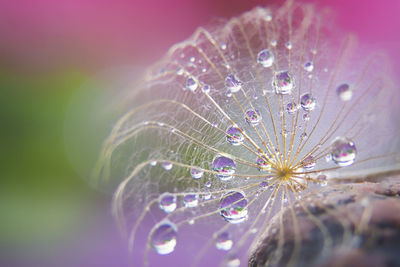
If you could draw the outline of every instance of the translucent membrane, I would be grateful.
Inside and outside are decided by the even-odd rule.
[[[300,246],[299,218],[305,218],[317,227],[315,234],[322,242],[316,257],[323,259],[337,243],[333,242],[333,234],[326,229],[326,222],[312,214],[330,210],[322,207],[323,198],[311,205],[302,205],[305,198],[313,200],[322,188],[329,188],[337,183],[377,181],[387,174],[399,172],[399,90],[391,80],[386,57],[377,52],[365,49],[362,44],[356,45],[356,37],[328,27],[327,13],[310,5],[288,1],[278,9],[256,8],[230,20],[220,27],[200,28],[187,40],[172,47],[164,58],[149,69],[145,79],[112,106],[127,109],[115,123],[102,149],[92,177],[97,184],[116,184],[113,201],[113,213],[121,230],[127,237],[129,246],[137,265],[157,265],[159,254],[172,254],[161,261],[166,265],[205,266],[211,254],[215,263],[229,266],[246,265],[251,254],[263,240],[276,240],[268,265],[274,266],[283,259],[286,266],[294,266],[300,253],[305,253]],[[336,214],[341,223],[340,227],[346,232],[350,218],[342,214]],[[283,213],[290,215],[290,228],[284,226]],[[281,257],[286,248],[294,248],[288,257]],[[285,239],[289,234],[295,237],[290,242]],[[229,237],[217,237],[224,232],[229,233]]]

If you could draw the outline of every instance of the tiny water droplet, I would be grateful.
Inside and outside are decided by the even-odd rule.
[[[189,58],[190,62],[194,62],[195,61],[195,57],[191,57]]]
[[[338,137],[333,141],[331,155],[333,162],[339,166],[348,166],[354,163],[357,151],[356,152],[356,147],[353,141],[345,137]]]
[[[271,67],[274,61],[274,56],[272,52],[268,49],[264,49],[259,52],[257,56],[257,62],[263,66],[263,67],[268,68],[266,67]]]
[[[232,92],[228,89],[225,94],[227,97],[232,97]]]
[[[176,244],[177,233],[177,229],[175,225],[169,222],[164,222],[157,226],[156,230],[153,232],[151,238],[150,237],[152,247],[157,253],[161,255],[165,255],[170,253],[174,251]]]
[[[186,207],[196,207],[198,204],[198,195],[196,194],[188,194],[186,195],[185,195],[183,200],[185,208]]]
[[[177,206],[176,201],[176,197],[173,195],[169,193],[163,193],[159,198],[159,208],[164,211],[164,212],[169,213],[173,212],[176,208]]]
[[[291,42],[289,40],[285,45],[288,50],[291,50],[292,48],[293,47]]]
[[[308,156],[302,161],[302,165],[305,170],[310,170],[314,168],[316,164],[315,160],[313,156],[310,155]]]
[[[248,124],[251,125],[255,126],[258,125],[262,118],[260,112],[257,110],[253,110],[251,109],[246,111],[246,117],[245,119]]]
[[[209,93],[211,88],[210,89],[210,85],[204,84],[202,87],[202,92],[208,94]]]
[[[212,164],[212,171],[217,172],[216,177],[223,181],[226,181],[231,179],[236,170],[236,165],[232,159],[223,156],[219,156],[214,159],[214,160]]]
[[[247,219],[248,212],[247,207],[248,201],[242,193],[234,191],[231,191],[223,196],[221,200],[220,207],[220,213],[223,218],[228,222],[235,224],[243,222]]]
[[[292,78],[290,73],[287,71],[282,71],[275,73],[273,81],[273,87],[275,88],[275,92],[282,95],[291,94],[292,90],[294,86],[294,82]]]
[[[225,266],[230,267],[238,267],[240,266],[240,262],[239,258],[238,258],[235,256],[230,256],[227,261],[227,265]]]
[[[190,171],[190,175],[191,173],[192,178],[196,179],[200,179],[203,176],[204,172],[203,170],[195,168],[192,168]]]
[[[267,172],[265,171],[270,171],[271,169],[271,164],[265,156],[261,157],[258,157],[256,161],[257,167],[258,165],[258,170],[260,171]]]
[[[274,39],[273,38],[270,42],[271,46],[275,47],[277,45],[277,41]]]
[[[192,77],[189,77],[186,82],[186,88],[193,92],[197,89],[198,85],[198,83],[196,79]]]
[[[171,170],[173,166],[174,165],[170,162],[167,161],[163,162],[162,163],[162,168],[163,168],[168,171],[169,170]]]
[[[337,87],[336,91],[338,95],[342,101],[347,101],[351,100],[353,93],[349,85],[347,84],[341,84],[341,85]]]
[[[226,137],[227,142],[235,146],[237,146],[243,144],[244,138],[243,134],[242,133],[239,128],[232,126],[228,128],[226,132],[227,136]]]
[[[227,46],[224,42],[222,45],[221,43],[221,48],[222,50],[226,50]]]
[[[310,111],[314,109],[316,104],[316,99],[309,93],[305,93],[301,98],[301,103],[300,101],[301,107],[302,107],[304,111]]]
[[[225,79],[225,85],[227,89],[233,93],[238,92],[242,87],[242,83],[240,79],[235,75],[233,74],[229,74]]]
[[[286,106],[286,110],[288,114],[292,115],[296,113],[298,109],[298,105],[296,103],[292,102],[288,103]]]
[[[217,249],[227,251],[231,249],[233,245],[233,242],[228,232],[222,232],[217,235],[215,239],[215,244]]]
[[[205,183],[205,186],[206,188],[210,188],[212,184],[210,183],[212,182],[208,181]]]
[[[314,65],[312,61],[309,61],[304,64],[304,69],[309,72],[312,72],[314,68]]]
[[[153,160],[152,162],[151,160],[149,164],[151,164],[149,165],[153,167],[157,165],[157,161]]]

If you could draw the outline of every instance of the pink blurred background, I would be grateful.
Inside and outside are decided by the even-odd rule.
[[[1,180],[0,211],[4,218],[0,224],[0,266],[128,266],[128,257],[125,244],[119,237],[110,212],[110,196],[95,191],[75,172],[65,152],[63,131],[65,115],[71,98],[79,92],[81,84],[92,75],[102,70],[121,65],[148,64],[160,58],[172,44],[183,40],[192,34],[197,26],[209,24],[218,17],[229,18],[258,5],[283,3],[282,0],[261,1],[251,0],[172,0],[168,1],[156,0],[143,1],[135,0],[5,0],[0,3],[0,84],[2,92],[0,113],[4,122],[1,137],[3,171]],[[362,42],[387,51],[393,61],[396,74],[400,74],[400,0],[373,0],[369,1],[351,0],[301,0],[323,6],[330,6],[336,14],[336,23],[345,30],[356,33]]]

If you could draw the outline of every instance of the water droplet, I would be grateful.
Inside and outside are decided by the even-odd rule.
[[[219,233],[215,239],[215,244],[217,249],[227,251],[231,249],[233,244],[233,242],[228,232],[221,232],[223,233]]]
[[[314,109],[316,104],[316,100],[311,94],[307,93],[301,97],[301,99],[300,103],[302,108],[306,111],[310,111]]]
[[[211,88],[210,89],[210,85],[204,84],[202,87],[202,92],[208,94],[209,93]]]
[[[289,40],[285,45],[287,49],[291,50],[292,48],[293,47],[291,42]]]
[[[356,152],[356,147],[353,141],[345,137],[339,137],[334,140],[334,141],[332,145],[331,157],[334,163],[335,163],[339,166],[348,166],[354,163],[357,151]]]
[[[232,97],[232,92],[228,89],[225,94],[227,97]]]
[[[195,61],[195,57],[191,57],[189,58],[190,62],[194,62]]]
[[[262,118],[260,112],[257,110],[253,110],[251,109],[246,111],[246,118],[245,118],[247,123],[254,126],[258,125]]]
[[[212,164],[212,170],[218,173],[216,177],[223,181],[226,181],[231,179],[236,170],[236,165],[232,159],[223,156],[219,156],[214,159],[214,160]]]
[[[304,113],[302,118],[303,118],[304,121],[309,121],[310,119],[310,115],[307,111],[307,113]]]
[[[222,50],[226,50],[227,46],[224,42],[222,45],[221,43],[221,48]]]
[[[211,199],[211,195],[212,197],[211,193],[208,193],[204,195],[203,198],[204,200],[208,200]]]
[[[257,62],[262,65],[262,66],[268,68],[266,67],[271,67],[274,61],[274,56],[272,52],[268,49],[265,49],[261,51],[258,53],[257,59]]]
[[[275,47],[277,45],[277,41],[274,39],[273,38],[270,42],[271,46]]]
[[[272,21],[272,15],[270,14],[266,14],[265,16],[265,20],[268,22]]]
[[[198,83],[196,79],[192,77],[189,77],[186,82],[186,88],[192,91],[193,92],[197,89],[198,85]]]
[[[316,164],[315,160],[313,156],[310,155],[308,156],[302,161],[302,165],[305,170],[310,170],[314,168]]]
[[[261,171],[270,171],[271,169],[271,165],[267,158],[265,156],[257,158],[256,163],[258,167],[258,170]]]
[[[289,72],[287,71],[282,71],[275,73],[275,74],[273,82],[273,87],[275,88],[275,92],[278,94],[286,95],[287,94],[291,94],[292,90],[294,86],[294,82]]]
[[[242,193],[233,191],[228,193],[223,196],[220,205],[220,213],[225,220],[233,224],[241,223],[247,219],[248,212],[247,207],[248,201]]]
[[[191,173],[192,178],[196,179],[200,179],[203,176],[204,172],[203,170],[195,168],[192,168],[190,171],[190,175]]]
[[[263,191],[268,188],[268,184],[269,186],[268,182],[264,181],[260,183],[259,186],[262,191]]]
[[[311,48],[311,53],[315,55],[317,54],[317,49],[313,48],[312,50]]]
[[[196,207],[198,204],[198,195],[196,194],[188,194],[186,195],[185,195],[183,200],[185,208],[186,207]]]
[[[166,170],[171,170],[173,166],[173,164],[171,162],[165,161],[166,162],[162,162],[162,167]]]
[[[238,258],[235,256],[230,256],[227,260],[227,265],[225,266],[230,267],[238,267],[240,266],[240,262],[239,258]]]
[[[161,255],[165,255],[170,253],[174,251],[176,244],[177,233],[177,229],[175,225],[167,221],[166,221],[157,226],[156,230],[153,232],[151,238],[150,237],[152,247],[157,253]]]
[[[312,61],[309,61],[304,64],[304,69],[309,72],[312,72],[314,68],[314,65]]]
[[[353,94],[351,89],[349,85],[347,84],[341,84],[341,85],[337,87],[336,91],[338,95],[342,101],[347,101],[351,100]]]
[[[157,161],[153,160],[152,162],[151,160],[149,164],[154,167],[155,166],[157,165]]]
[[[228,128],[226,132],[227,136],[226,137],[227,142],[235,146],[241,145],[243,143],[244,139],[244,137],[242,133],[239,128],[232,126]]]
[[[169,193],[163,193],[159,198],[159,208],[164,211],[164,212],[169,213],[173,212],[176,208],[177,206],[176,201],[176,197],[173,195]]]
[[[240,79],[235,75],[233,74],[229,74],[225,79],[225,84],[226,88],[232,92],[233,93],[238,92],[242,87],[242,83]]]
[[[205,184],[206,189],[207,188],[210,188],[211,186],[211,182],[209,181],[208,180]]]
[[[292,115],[296,113],[298,109],[298,105],[296,103],[292,102],[290,103],[288,103],[286,107],[286,110],[288,114]]]
[[[184,71],[182,67],[178,67],[176,71],[177,75],[183,75]]]

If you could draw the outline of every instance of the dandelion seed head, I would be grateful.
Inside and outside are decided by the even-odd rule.
[[[299,216],[310,218],[322,208],[315,193],[329,185],[347,180],[368,179],[399,170],[399,93],[391,79],[386,58],[380,53],[357,46],[354,35],[340,33],[324,24],[324,13],[316,11],[313,5],[301,5],[288,0],[281,8],[273,9],[256,8],[230,20],[225,25],[211,29],[200,28],[186,41],[174,45],[163,59],[150,69],[142,86],[131,91],[134,97],[129,97],[129,108],[115,124],[105,143],[93,175],[100,184],[111,180],[118,181],[113,200],[113,213],[134,254],[145,266],[161,255],[172,254],[165,260],[173,262],[173,254],[184,255],[187,247],[194,248],[187,261],[196,265],[207,262],[207,253],[226,251],[229,253],[216,255],[215,259],[228,266],[237,266],[247,262],[250,256],[268,240],[278,240],[270,258],[270,265],[280,263],[283,257],[285,231],[296,238],[290,246],[294,248],[287,262],[295,266],[300,251]],[[289,216],[294,228],[284,227],[283,216]],[[147,245],[144,249],[140,234],[146,234]],[[310,205],[303,197],[311,195]],[[317,225],[323,229],[323,223],[315,219]],[[326,240],[322,249],[330,248]],[[321,237],[328,241],[328,234]]]

